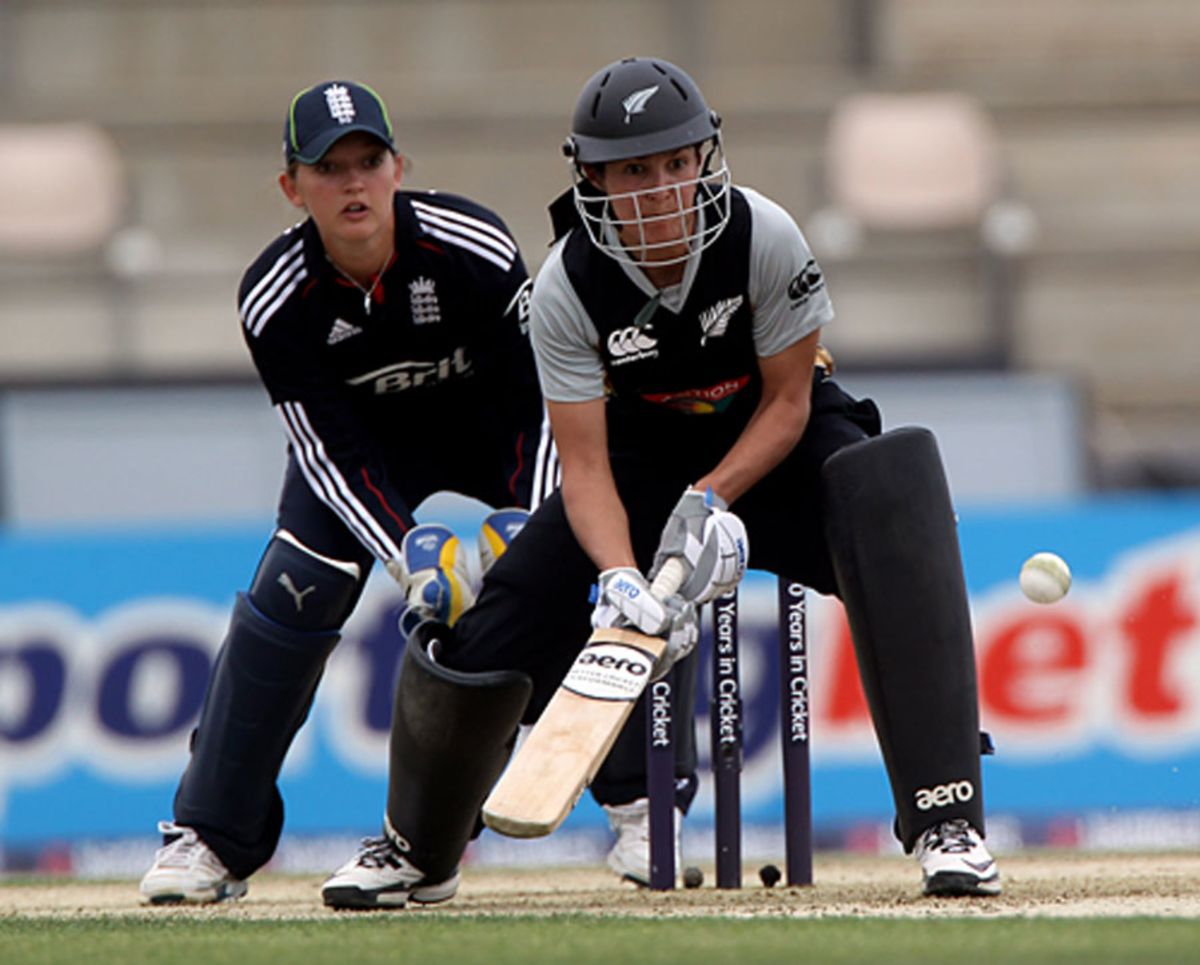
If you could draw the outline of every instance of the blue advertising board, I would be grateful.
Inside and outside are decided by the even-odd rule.
[[[988,812],[1031,841],[1085,845],[1089,817],[1200,812],[1200,498],[1196,497],[1133,497],[1064,503],[1036,510],[1022,507],[961,508],[960,533],[974,619],[982,721],[998,748],[983,766]],[[146,836],[167,816],[211,663],[223,636],[235,592],[247,585],[270,529],[267,523],[198,531],[124,530],[8,534],[0,538],[0,848],[12,854],[62,841]],[[395,625],[401,604],[395,586],[377,572],[330,662],[312,715],[288,757],[282,780],[290,836],[374,833],[384,801],[388,719],[401,641]],[[886,828],[891,818],[890,796],[855,669],[852,645],[839,602],[810,594],[813,803],[818,839],[852,845],[864,828]],[[774,579],[752,572],[741,594],[742,695],[746,705],[743,804],[747,825],[778,823],[780,813],[778,612]],[[1022,560],[1036,550],[1056,551],[1071,564],[1076,582],[1063,602],[1041,607],[1022,598],[1015,579]],[[437,510],[472,546],[480,514],[473,504],[449,504]],[[568,821],[567,830],[603,827],[603,814],[586,799]],[[702,674],[697,725],[706,774],[709,675]],[[711,789],[706,777],[694,813],[703,820],[711,814]]]

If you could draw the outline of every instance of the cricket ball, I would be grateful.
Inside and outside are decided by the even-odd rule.
[[[768,888],[771,888],[781,880],[782,876],[779,868],[773,864],[766,864],[759,871],[759,877],[763,885]]]
[[[1046,604],[1057,602],[1066,595],[1071,585],[1071,576],[1069,568],[1062,558],[1051,552],[1038,552],[1028,558],[1021,567],[1019,578],[1019,584],[1022,591],[1027,598],[1035,603]]]
[[[694,866],[688,866],[683,873],[683,883],[685,888],[690,889],[700,888],[703,883],[704,877],[701,869]]]

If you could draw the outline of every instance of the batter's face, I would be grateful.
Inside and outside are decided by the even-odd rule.
[[[676,258],[687,253],[687,238],[693,232],[696,215],[694,206],[700,169],[699,150],[690,146],[640,157],[618,160],[590,170],[589,175],[594,184],[608,195],[622,243],[636,260],[649,263]]]
[[[402,167],[390,149],[375,137],[363,132],[352,132],[336,142],[319,161],[312,165],[296,164],[280,175],[280,185],[286,197],[296,206],[307,210],[314,220],[327,247],[333,248],[390,247],[394,234],[393,196],[401,181]]]

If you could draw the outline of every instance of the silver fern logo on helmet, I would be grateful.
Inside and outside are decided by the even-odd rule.
[[[621,102],[625,112],[624,123],[629,124],[633,115],[645,112],[647,103],[659,90],[659,85],[650,87],[633,92]]]

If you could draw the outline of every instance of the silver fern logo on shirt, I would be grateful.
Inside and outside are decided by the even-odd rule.
[[[721,300],[700,314],[699,321],[702,332],[701,345],[704,346],[709,338],[716,338],[724,335],[733,316],[744,302],[744,296],[740,295],[735,297]]]
[[[413,325],[425,325],[438,323],[442,320],[440,306],[435,289],[435,282],[431,279],[424,277],[419,277],[409,283],[411,311]]]

